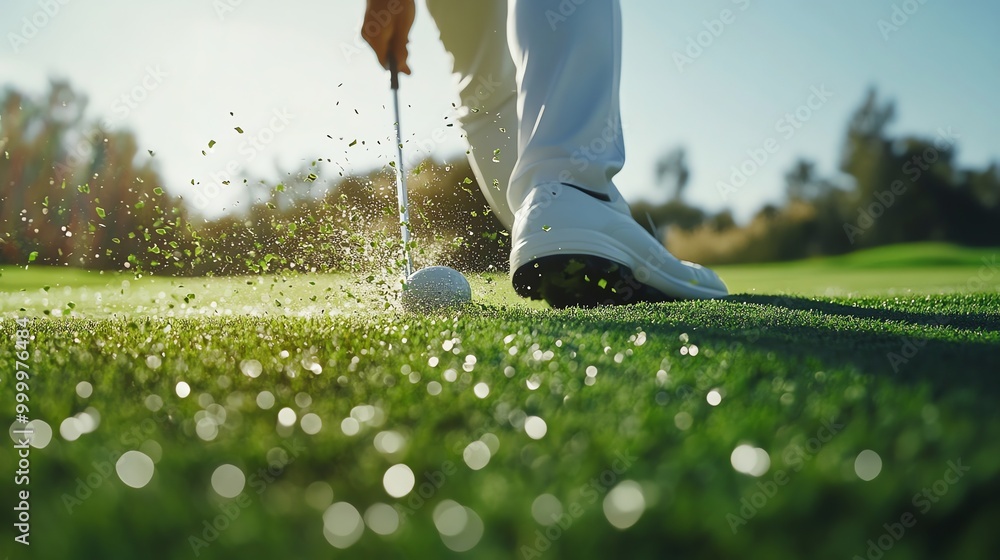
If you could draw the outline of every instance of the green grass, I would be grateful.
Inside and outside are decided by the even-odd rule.
[[[75,268],[32,265],[26,267],[0,266],[0,290],[7,292],[14,292],[22,290],[35,290],[45,286],[54,287],[82,287],[105,286],[115,279],[123,279],[132,278],[131,274],[103,271],[92,271]]]
[[[977,278],[985,265],[987,274],[998,269],[998,249],[965,248],[941,243],[918,243],[899,246],[882,247],[835,257],[820,258],[786,263],[716,267],[734,293],[786,293],[833,296],[937,294],[942,293],[995,292],[996,280],[985,282]]]
[[[129,275],[63,278],[38,270],[4,270],[0,286],[4,415],[12,417],[15,316],[30,316],[31,413],[56,431],[50,444],[31,453],[31,548],[2,544],[16,558],[451,558],[783,558],[867,558],[868,540],[892,544],[884,558],[989,558],[1000,546],[1000,414],[995,403],[1000,394],[1000,275],[981,261],[997,252],[970,252],[958,262],[942,262],[940,249],[927,245],[819,261],[724,269],[724,276],[738,294],[721,301],[668,303],[611,309],[554,311],[516,301],[503,276],[474,276],[475,302],[462,311],[417,317],[385,308],[385,287],[346,275],[211,279],[132,279]],[[362,511],[386,503],[403,519],[397,531],[382,537],[369,528],[348,549],[336,550],[324,536],[324,514],[332,500]],[[157,460],[151,481],[139,490],[126,486],[110,466],[119,453],[138,449]],[[211,488],[214,469],[230,463],[248,478],[241,498],[223,499]],[[763,450],[771,464],[758,477],[736,471],[732,455],[741,444]],[[397,462],[409,466],[417,487],[401,500],[387,494],[382,477]],[[87,409],[101,414],[97,429],[69,442],[58,434],[62,421]],[[278,426],[279,409],[321,418],[319,433]],[[534,501],[562,504],[562,526],[542,526],[531,514]],[[12,446],[2,446],[0,496],[14,496]],[[465,449],[475,452],[490,449],[488,465],[475,471],[465,461]],[[875,478],[864,482],[855,467],[871,469],[871,451],[882,461]],[[539,440],[530,436],[532,417],[543,418],[547,430]],[[276,402],[264,410],[256,401],[266,390]],[[246,376],[251,359],[262,364],[260,377]],[[89,398],[76,393],[81,380],[94,386]],[[186,399],[175,392],[181,380],[192,388]],[[614,510],[633,510],[641,498],[638,520]],[[465,507],[437,516],[451,500]],[[204,535],[213,518],[226,529]],[[213,422],[218,433],[209,441],[202,436]],[[448,549],[476,542],[465,555]],[[916,525],[895,526],[909,513]],[[950,465],[967,467],[956,480]],[[608,518],[632,523],[615,529]]]

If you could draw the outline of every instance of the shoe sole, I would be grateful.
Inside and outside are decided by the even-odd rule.
[[[644,302],[676,301],[677,299],[637,280],[629,267],[606,258],[587,254],[557,254],[538,258],[518,268],[512,275],[512,285],[519,296],[536,300],[545,300],[552,308],[581,307],[594,307],[604,305],[623,305]]]
[[[511,254],[511,279],[517,293],[523,297],[547,300],[553,307],[609,305],[635,303],[717,298],[727,295],[727,291],[699,285],[671,276],[661,269],[656,261],[651,262],[613,237],[601,232],[576,228],[565,228],[558,231],[550,230],[523,237],[513,248]],[[637,279],[637,269],[642,280]]]

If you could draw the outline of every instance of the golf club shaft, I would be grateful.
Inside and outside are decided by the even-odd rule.
[[[403,244],[404,255],[406,263],[405,274],[407,278],[412,274],[413,268],[410,244],[408,193],[403,158],[403,149],[400,114],[398,68],[394,57],[390,55],[389,61],[391,76],[391,87],[393,95],[395,114],[395,121],[397,152],[396,174],[397,186],[397,196],[399,207],[400,227]]]

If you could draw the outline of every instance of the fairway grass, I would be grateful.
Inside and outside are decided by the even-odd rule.
[[[1000,249],[959,247],[942,243],[916,243],[906,245],[882,247],[835,257],[818,258],[792,262],[716,267],[717,271],[727,282],[732,293],[779,294],[793,294],[807,296],[847,296],[870,295],[893,296],[957,293],[996,292],[998,283],[996,273],[1000,272]]]
[[[54,434],[30,453],[30,548],[13,542],[16,531],[1,532],[0,555],[15,558],[705,558],[993,558],[1000,545],[1000,376],[1000,275],[990,264],[995,251],[974,251],[948,262],[949,251],[925,245],[894,261],[888,253],[721,270],[736,295],[723,300],[557,311],[516,300],[504,275],[472,276],[474,303],[458,311],[420,316],[401,313],[380,280],[337,275],[137,280],[130,275],[6,268],[0,278],[2,411],[13,423],[16,317],[29,317],[30,416],[42,420]],[[16,507],[16,449],[0,446],[2,507]]]

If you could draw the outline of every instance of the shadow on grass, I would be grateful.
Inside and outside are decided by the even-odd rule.
[[[675,340],[678,333],[688,331],[701,347],[731,348],[735,345],[757,354],[777,353],[786,362],[817,365],[821,367],[852,366],[867,375],[889,377],[902,382],[927,382],[936,395],[967,391],[1000,397],[1000,318],[996,313],[962,312],[954,302],[936,307],[935,312],[868,307],[861,301],[854,305],[787,296],[742,295],[711,302],[686,302],[640,305],[614,318],[600,312],[582,311],[588,329],[622,330],[639,325],[650,335],[658,334]]]
[[[790,296],[760,295],[733,295],[724,300],[777,307],[799,311],[815,311],[823,314],[862,319],[874,319],[886,322],[899,322],[932,327],[947,327],[976,330],[1000,331],[1000,313],[974,313],[960,314],[916,312],[890,309],[882,309],[815,300]]]
[[[891,376],[902,381],[928,381],[937,395],[967,389],[992,395],[1000,395],[1000,376],[995,375],[1000,368],[1000,337],[994,336],[1000,329],[1000,315],[976,312],[959,313],[952,309],[933,313],[869,307],[783,296],[737,296],[731,300],[817,315],[821,320],[833,318],[864,321],[867,328],[845,333],[840,330],[815,326],[792,327],[777,325],[764,325],[767,331],[759,342],[766,345],[781,345],[784,353],[814,354],[820,344],[824,361],[850,363],[866,373]],[[788,347],[788,339],[798,339],[799,343]]]

